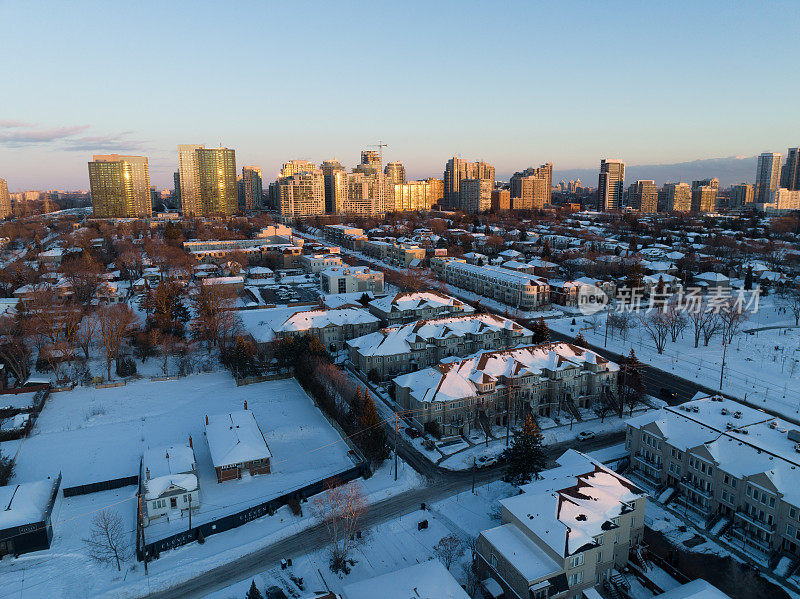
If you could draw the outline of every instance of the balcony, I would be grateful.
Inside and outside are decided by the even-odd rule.
[[[712,511],[712,507],[701,505],[693,501],[688,496],[682,495],[674,499],[674,503],[694,512],[706,519]]]
[[[692,480],[687,480],[685,476],[685,478],[681,480],[679,484],[683,487],[707,499],[712,500],[714,499],[713,491],[709,490],[705,488],[695,484]]]
[[[762,552],[767,556],[771,553],[773,549],[769,542],[753,537],[745,531],[735,527],[730,530],[730,536],[751,546]]]
[[[736,517],[747,523],[757,527],[764,531],[768,533],[773,533],[775,530],[775,524],[769,524],[754,517],[750,514],[742,510],[737,510],[735,513],[735,517]]]
[[[660,472],[663,468],[663,462],[654,460],[645,456],[642,452],[636,452],[633,456],[636,460],[648,467],[652,469]]]

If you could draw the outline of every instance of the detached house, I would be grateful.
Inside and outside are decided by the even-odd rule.
[[[205,433],[218,483],[229,480],[240,479],[245,471],[251,475],[268,474],[271,470],[270,462],[272,456],[263,434],[252,412],[247,410],[245,402],[245,409],[227,414],[206,416]]]
[[[154,519],[174,513],[180,515],[191,509],[200,507],[198,478],[195,458],[190,437],[190,444],[155,448],[145,451],[142,458],[140,477],[141,482],[145,523],[147,524]]]

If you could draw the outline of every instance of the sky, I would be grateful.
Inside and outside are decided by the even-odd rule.
[[[238,165],[262,166],[265,181],[273,180],[283,162],[293,159],[323,160],[336,157],[350,168],[358,162],[360,150],[384,140],[384,161],[403,161],[410,179],[440,175],[452,155],[493,163],[499,177],[552,160],[556,169],[596,168],[602,156],[620,158],[631,164],[663,164],[777,151],[800,145],[800,88],[794,44],[800,30],[800,2],[625,2],[607,1],[531,2],[414,1],[398,2],[222,2],[218,1],[56,2],[0,0],[0,174],[12,189],[88,189],[87,163],[95,153],[125,153],[149,156],[152,184],[171,188],[179,144],[194,143],[235,148]]]

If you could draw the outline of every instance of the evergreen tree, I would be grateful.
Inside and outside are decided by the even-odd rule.
[[[547,239],[545,239],[542,248],[542,258],[545,260],[549,261],[552,255],[552,253],[549,242]]]
[[[588,341],[586,340],[581,331],[580,330],[573,341],[573,344],[588,350],[589,346]]]
[[[264,599],[262,594],[257,587],[255,582],[253,578],[251,586],[246,595],[244,599]]]
[[[749,265],[746,274],[744,282],[744,290],[752,290],[753,282],[753,272],[752,265]]]
[[[359,441],[359,445],[367,458],[375,466],[379,465],[390,456],[390,450],[387,435],[382,423],[371,395],[366,394],[364,399],[359,417],[360,433],[357,438]]]
[[[542,316],[540,318],[532,323],[531,329],[533,334],[532,342],[536,344],[550,342],[550,331]]]
[[[643,365],[636,356],[632,347],[629,356],[624,359],[619,376],[620,413],[620,417],[623,416],[621,412],[624,406],[627,406],[631,415],[635,407],[644,401],[645,393],[645,389],[643,373]]]
[[[545,468],[547,457],[542,444],[543,436],[533,418],[529,414],[525,419],[521,429],[514,432],[514,438],[511,447],[505,452],[506,466],[506,475],[511,483],[517,485],[525,484],[533,478],[539,479],[539,473]]]
[[[630,253],[634,253],[638,251],[638,238],[634,235],[631,239],[631,240],[629,244],[629,251]]]

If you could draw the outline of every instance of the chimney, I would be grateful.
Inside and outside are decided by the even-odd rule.
[[[247,400],[245,400],[244,403],[244,409],[247,410],[248,408],[247,404]]]
[[[192,437],[193,436],[189,435],[189,445],[193,450],[193,444]]]
[[[205,424],[207,425],[209,424],[208,417],[206,414],[205,419]]]
[[[149,480],[150,478],[150,474],[149,467],[146,467],[146,479]]]
[[[167,450],[166,455],[166,459],[169,460],[169,454]]]

